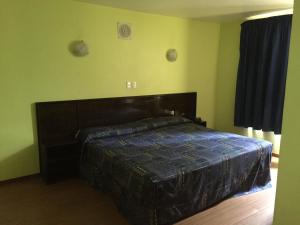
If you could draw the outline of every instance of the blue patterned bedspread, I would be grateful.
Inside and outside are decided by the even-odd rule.
[[[270,165],[272,149],[272,144],[265,141],[245,137],[234,134],[221,132],[205,128],[181,117],[162,117],[164,118],[148,119],[128,124],[109,127],[92,128],[81,131],[80,136],[83,146],[81,164],[81,174],[96,187],[111,194],[120,210],[133,225],[161,225],[170,224],[207,208],[237,193],[248,191],[254,188],[265,186],[270,180]]]

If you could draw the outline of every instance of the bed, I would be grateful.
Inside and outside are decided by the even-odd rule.
[[[249,138],[233,134],[221,132],[206,128],[194,123],[190,120],[182,117],[157,117],[121,125],[86,129],[81,132],[80,137],[82,145],[81,166],[81,175],[95,187],[110,194],[120,210],[133,225],[164,225],[173,223],[207,208],[237,193],[249,191],[254,188],[264,187],[270,180],[270,165],[272,146],[269,142]]]
[[[121,213],[134,225],[166,225],[171,224],[204,210],[233,195],[264,187],[270,182],[270,165],[272,149],[272,144],[268,142],[213,130],[194,123],[196,115],[197,92],[158,95],[134,96],[113,98],[74,100],[36,103],[38,141],[39,145],[41,174],[47,182],[49,177],[56,178],[69,168],[77,172],[77,165],[81,175],[85,179],[94,187],[109,194],[117,205]],[[50,156],[55,157],[57,163],[54,163]],[[73,149],[79,149],[77,158],[77,152]],[[59,170],[57,165],[61,166]]]

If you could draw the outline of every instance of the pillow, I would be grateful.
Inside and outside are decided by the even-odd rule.
[[[88,128],[82,130],[78,132],[78,137],[82,143],[86,143],[92,140],[102,138],[117,136],[135,133],[152,129],[168,126],[191,122],[191,120],[182,117],[172,116],[166,117],[149,118],[133,122],[124,124],[109,126],[96,127]]]

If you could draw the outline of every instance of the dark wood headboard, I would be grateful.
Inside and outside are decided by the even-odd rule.
[[[192,92],[190,93],[169,94],[157,95],[137,96],[94,99],[45,102],[36,103],[38,138],[39,144],[44,143],[50,143],[71,141],[74,140],[75,135],[79,129],[89,127],[111,125],[129,122],[149,117],[155,117],[175,113],[175,115],[181,115],[191,119],[196,118],[196,104],[197,92]]]
[[[109,98],[47,102],[36,103],[37,125],[41,174],[45,181],[49,183],[70,176],[78,174],[79,167],[80,145],[75,138],[76,133],[81,129],[89,127],[102,126],[118,124],[134,121],[150,117],[155,117],[169,115],[181,115],[194,120],[196,116],[196,103],[197,93],[181,93],[179,94],[170,94],[141,96]]]

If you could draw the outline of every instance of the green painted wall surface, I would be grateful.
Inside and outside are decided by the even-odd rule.
[[[39,171],[37,146],[35,131],[35,114],[33,104],[38,101],[92,98],[135,95],[198,91],[198,114],[208,120],[209,126],[214,127],[215,95],[215,89],[220,25],[216,24],[134,12],[104,7],[68,0],[2,0],[0,11],[0,25],[1,29],[0,42],[0,100],[1,104],[0,117],[0,180],[3,180],[35,173]],[[68,51],[68,46],[71,41],[83,39],[89,45],[90,53],[87,57],[79,58],[73,57]],[[132,41],[122,41],[117,39],[116,27],[118,21],[132,23],[134,31]],[[179,55],[178,61],[170,64],[165,58],[165,54],[168,48],[177,48]],[[137,81],[138,89],[125,89],[125,80]]]
[[[299,102],[300,94],[299,90],[300,78],[299,74],[300,72],[300,62],[299,64],[300,50],[299,46],[300,40],[300,2],[295,0],[292,36],[290,54],[288,74],[287,80],[285,104],[283,124],[282,147],[281,156],[279,166],[279,173],[277,189],[277,193],[275,211],[275,216],[274,225],[296,225],[300,223],[300,204],[299,206],[300,198],[300,165],[299,161],[300,155],[299,133],[300,127],[300,121],[299,117],[300,113],[300,106]]]
[[[215,126],[216,129],[240,134],[246,136],[268,140],[268,141],[272,142],[274,147],[273,152],[279,153],[281,135],[274,135],[274,133],[270,132],[253,131],[252,129],[246,129],[234,127],[234,115],[235,99],[236,83],[239,58],[240,32],[241,28],[240,26],[242,22],[240,21],[234,21],[236,22],[225,23],[221,24],[221,28],[219,49],[218,72],[216,87]]]
[[[228,23],[223,23],[221,26],[220,40],[219,49],[218,72],[217,83],[216,82],[217,90],[216,105],[215,124],[215,128],[221,130],[229,131],[231,132],[235,131],[233,124],[234,115],[235,93],[237,72],[239,57],[240,30],[240,21],[236,22]]]

